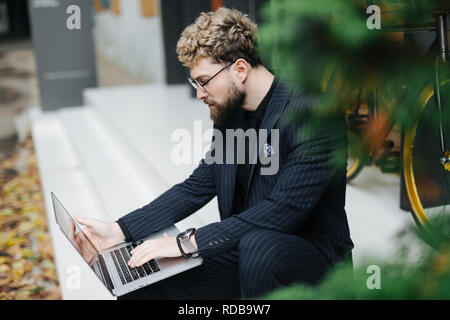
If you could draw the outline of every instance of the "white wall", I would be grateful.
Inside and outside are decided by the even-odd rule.
[[[140,0],[120,0],[120,5],[121,11],[120,15],[114,15],[111,11],[107,10],[103,11],[95,16],[94,37],[97,49],[101,54],[115,61],[126,70],[150,82],[165,83],[164,53],[162,29],[161,17],[159,15],[151,18],[142,16],[140,12]]]

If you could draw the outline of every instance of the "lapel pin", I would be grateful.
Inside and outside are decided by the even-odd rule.
[[[264,146],[264,153],[265,157],[271,157],[274,153],[275,155],[275,151],[273,147],[267,143],[265,143]]]

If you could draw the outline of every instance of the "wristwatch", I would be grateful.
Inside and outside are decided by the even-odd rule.
[[[189,240],[195,234],[196,230],[195,228],[190,228],[185,231],[177,235],[176,240],[180,251],[183,257],[187,258],[194,257],[192,258],[198,257],[199,253],[191,243]],[[182,244],[187,248],[188,252],[186,254],[183,249]]]

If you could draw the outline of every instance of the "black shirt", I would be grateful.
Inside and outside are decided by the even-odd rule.
[[[248,184],[250,176],[249,143],[249,139],[245,139],[245,163],[237,165],[236,183],[235,188],[233,201],[232,214],[236,214],[242,212],[244,208],[244,199]],[[260,128],[264,115],[266,109],[269,103],[276,85],[275,79],[268,92],[255,111],[251,112],[246,110],[245,116],[244,131],[252,128],[256,130],[258,137],[258,131]]]

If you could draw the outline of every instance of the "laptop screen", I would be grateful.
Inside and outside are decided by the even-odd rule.
[[[63,232],[69,240],[81,255],[85,259],[88,264],[92,266],[92,262],[96,259],[98,253],[95,247],[85,234],[81,229],[77,223],[63,206],[52,192],[52,199],[54,207],[55,214],[57,222]]]

